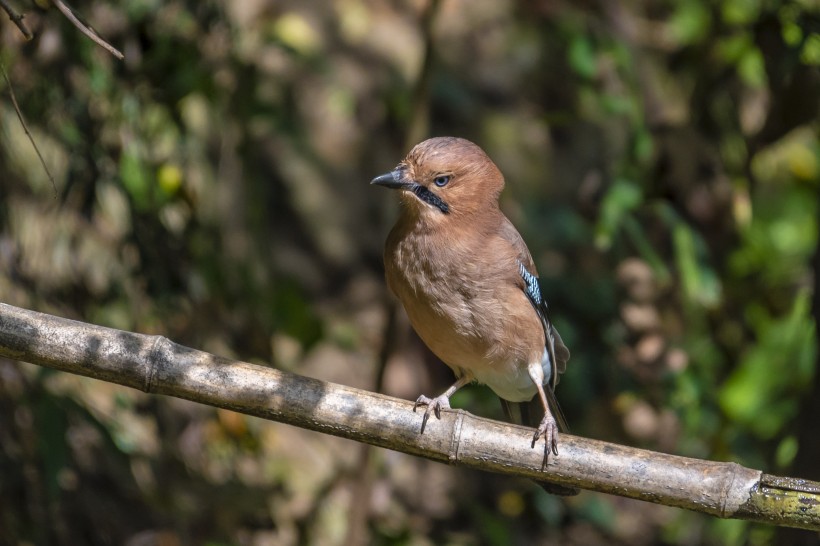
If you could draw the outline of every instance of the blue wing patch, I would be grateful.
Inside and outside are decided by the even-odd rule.
[[[550,361],[552,365],[557,367],[557,361],[555,355],[554,338],[552,330],[552,326],[548,314],[548,306],[541,293],[539,282],[537,277],[528,271],[524,265],[519,260],[519,272],[521,277],[525,284],[524,290],[527,297],[533,306],[541,322],[545,335],[545,344]],[[548,383],[555,385],[557,378],[557,371],[552,373],[552,378],[548,378]]]
[[[526,285],[526,292],[528,297],[536,307],[540,306],[543,302],[539,284],[537,278],[529,272],[521,262],[519,262],[519,268],[520,274]]]

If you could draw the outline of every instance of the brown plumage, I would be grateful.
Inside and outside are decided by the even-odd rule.
[[[477,145],[458,137],[431,138],[415,146],[395,170],[374,179],[372,183],[399,190],[403,210],[387,239],[384,257],[388,286],[402,303],[416,332],[433,352],[454,371],[458,381],[443,394],[432,399],[422,395],[415,406],[427,405],[421,432],[432,412],[438,417],[442,408],[449,408],[449,397],[460,387],[474,380],[489,386],[503,401],[526,402],[538,394],[545,412],[532,441],[533,446],[542,435],[545,439],[545,464],[551,451],[557,454],[558,427],[549,406],[562,418],[552,393],[559,374],[564,371],[570,354],[547,317],[547,306],[540,298],[535,265],[521,236],[499,208],[498,199],[505,182],[500,170]]]

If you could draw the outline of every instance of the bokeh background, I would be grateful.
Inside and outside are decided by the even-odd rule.
[[[367,185],[371,177],[391,169],[415,142],[434,135],[458,135],[480,143],[507,176],[502,206],[524,236],[537,262],[555,321],[574,356],[557,392],[575,434],[683,455],[740,463],[771,473],[820,479],[820,397],[815,316],[820,170],[820,8],[814,0],[471,1],[467,0],[119,1],[77,0],[73,7],[102,35],[126,54],[122,63],[88,40],[48,3],[14,1],[36,38],[27,42],[7,18],[0,20],[0,55],[23,113],[54,178],[53,186],[17,119],[6,82],[0,81],[0,300],[18,306],[146,334],[160,334],[194,348],[410,399],[445,389],[453,377],[419,342],[382,282],[381,247],[398,209],[393,194]],[[0,359],[0,544],[182,545],[401,544],[812,544],[819,537],[586,492],[562,501],[528,482],[463,470],[245,416]],[[491,391],[474,385],[454,396],[453,404],[483,416],[502,417]]]

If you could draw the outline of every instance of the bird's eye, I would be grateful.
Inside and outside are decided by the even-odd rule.
[[[439,187],[443,187],[448,184],[452,176],[448,175],[439,175],[441,176],[437,176],[434,180],[434,184]]]

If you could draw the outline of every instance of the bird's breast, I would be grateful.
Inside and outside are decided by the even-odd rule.
[[[480,249],[460,241],[437,242],[424,235],[396,233],[394,229],[388,239],[385,251],[385,266],[388,285],[401,302],[415,330],[430,349],[459,375],[465,374],[489,386],[508,399],[522,398],[521,390],[526,390],[530,397],[531,384],[526,373],[527,361],[540,359],[543,349],[543,336],[537,316],[521,290],[505,279],[505,256],[488,256]],[[514,267],[512,258],[508,266]]]
[[[482,287],[482,280],[475,275],[474,265],[452,254],[433,247],[422,238],[408,237],[398,242],[386,251],[385,262],[388,285],[402,303],[416,331],[435,353],[449,352],[448,347],[452,345],[461,345],[469,339],[471,349],[483,344],[482,338],[487,334],[484,322],[478,310],[479,302],[491,303],[492,293]]]

